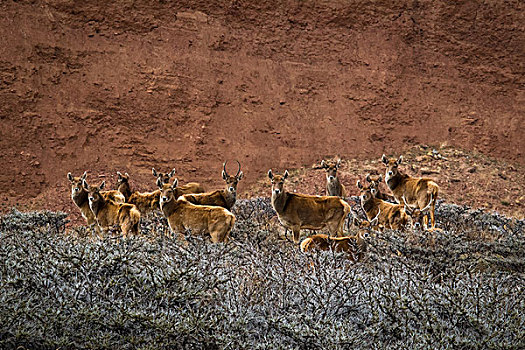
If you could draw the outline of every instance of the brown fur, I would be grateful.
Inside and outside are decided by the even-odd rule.
[[[284,190],[284,182],[288,175],[287,170],[284,175],[273,175],[271,169],[268,174],[272,184],[272,195],[271,199],[272,205],[278,216],[279,220],[284,227],[292,230],[295,244],[299,242],[300,230],[305,229],[317,230],[326,229],[333,235],[342,236],[344,220],[351,210],[350,206],[343,200],[339,198],[331,196],[314,196],[302,194],[289,193]]]
[[[193,194],[204,193],[206,192],[205,187],[200,184],[195,182],[191,182],[186,184],[179,187],[180,191],[184,194]],[[171,179],[175,174],[175,167],[170,172],[165,174],[157,171],[152,167],[152,173],[157,179],[161,179],[162,183],[166,184],[170,183]]]
[[[405,226],[409,223],[410,219],[406,213],[403,205],[398,204],[394,204],[375,198],[371,186],[363,186],[358,180],[357,186],[360,191],[360,195],[361,205],[366,214],[368,221],[377,218],[379,226],[380,224],[387,228],[400,230],[405,228]]]
[[[111,200],[105,199],[99,191],[105,187],[105,181],[99,186],[89,186],[84,179],[83,184],[84,189],[88,192],[89,204],[92,211],[96,218],[98,224],[106,233],[110,227],[117,225],[125,238],[131,234],[138,235],[139,229],[140,213],[134,205],[126,203],[117,203]]]
[[[87,225],[91,225],[96,223],[96,219],[94,215],[89,206],[88,196],[88,192],[83,188],[83,182],[87,176],[87,172],[83,172],[85,173],[80,177],[73,177],[71,173],[67,173],[67,177],[70,182],[71,186],[71,196],[74,203],[79,208],[83,218],[86,220]],[[105,199],[112,200],[116,202],[125,202],[124,196],[116,191],[105,191],[101,193]]]
[[[367,174],[366,179],[366,180],[370,185],[370,187],[376,191],[374,195],[377,198],[386,201],[394,203],[397,203],[394,197],[394,196],[385,193],[380,190],[380,183],[381,185],[383,179],[382,175],[375,175]]]
[[[326,196],[337,196],[343,198],[346,196],[346,191],[344,185],[341,184],[338,178],[337,173],[340,167],[340,158],[337,162],[329,161],[322,160],[320,168],[326,170],[326,181],[327,179],[326,188]]]
[[[171,230],[184,240],[184,234],[187,229],[191,230],[193,234],[209,234],[213,243],[226,242],[233,227],[235,222],[235,216],[227,209],[215,206],[205,206],[195,205],[189,202],[183,197],[177,197],[178,193],[177,186],[178,181],[175,179],[173,185],[169,184],[164,184],[159,180],[156,182],[161,190],[161,197],[160,206],[163,213],[167,219]]]
[[[367,245],[366,238],[369,234],[364,231],[359,231],[356,236],[338,237],[331,237],[325,234],[318,234],[308,237],[301,242],[300,247],[303,252],[320,251],[327,251],[344,252],[351,261],[356,262],[363,260],[367,249]]]
[[[412,177],[401,172],[398,167],[402,160],[402,156],[397,159],[388,159],[384,154],[381,161],[386,165],[385,182],[394,195],[398,203],[403,203],[403,196],[408,205],[421,209],[425,208],[430,201],[430,207],[429,211],[431,223],[431,230],[435,230],[435,204],[437,200],[439,191],[439,187],[432,179]],[[427,229],[428,219],[424,215],[424,228]]]
[[[226,189],[218,190],[212,192],[195,194],[188,194],[183,196],[187,201],[196,205],[206,205],[219,206],[231,210],[236,201],[237,189],[238,182],[242,179],[243,173],[240,169],[240,164],[239,166],[239,170],[236,175],[232,176],[225,171],[226,163],[223,166],[222,177],[226,184]]]

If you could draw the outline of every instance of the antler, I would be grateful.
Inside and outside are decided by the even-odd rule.
[[[223,164],[223,170],[227,178],[228,176],[229,178],[228,172],[227,174],[226,166],[227,162],[226,160]]]
[[[431,204],[433,200],[433,196],[431,193],[431,197],[429,201],[429,202],[425,208],[421,209],[421,212],[423,212],[429,209]]]
[[[379,216],[381,212],[380,208],[379,210],[378,208],[378,212],[376,216],[371,220],[369,220],[370,226],[373,226],[377,224]]]
[[[237,159],[236,161],[238,165],[238,170],[235,176],[237,177],[239,175],[241,171],[241,165],[239,161]]]
[[[408,210],[408,211],[410,215],[413,211],[413,208],[410,207],[406,201],[405,197],[404,196],[403,194],[402,198],[406,209],[404,210]]]
[[[240,174],[241,170],[241,165],[239,161],[237,159],[236,161],[238,165],[238,170],[235,176],[236,177]],[[223,164],[223,170],[225,173],[227,177],[229,177],[229,173],[228,175],[226,168],[227,162],[226,160]]]

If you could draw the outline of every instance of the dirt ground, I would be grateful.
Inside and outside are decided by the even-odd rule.
[[[323,172],[310,167],[323,158],[343,158],[342,181],[353,191],[356,179],[371,170],[383,171],[379,159],[382,153],[406,156],[408,173],[437,178],[444,200],[524,217],[525,24],[525,4],[521,1],[492,2],[472,1],[439,2],[429,1],[256,1],[252,0],[212,1],[117,1],[24,0],[0,2],[0,161],[0,212],[13,208],[64,210],[77,222],[80,218],[70,199],[66,172],[78,175],[88,170],[90,183],[105,179],[113,186],[117,171],[128,172],[137,191],[154,190],[151,167],[164,171],[175,167],[180,182],[199,181],[211,189],[222,186],[220,174],[224,160],[230,160],[231,172],[236,171],[233,160],[238,159],[246,176],[239,186],[241,196],[269,195],[265,172],[296,168],[293,189],[310,193],[321,193],[325,182]],[[424,157],[434,148],[448,160]]]

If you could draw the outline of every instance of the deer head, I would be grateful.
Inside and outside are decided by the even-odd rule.
[[[383,154],[381,159],[384,164],[386,167],[385,177],[385,181],[388,182],[389,179],[395,177],[399,175],[399,171],[398,167],[401,162],[402,162],[404,156],[400,156],[397,160],[394,158],[389,159]]]
[[[358,180],[356,184],[360,192],[359,196],[362,202],[366,202],[374,198],[375,194],[378,191],[374,188],[373,188],[369,185],[364,185]]]
[[[71,187],[71,193],[72,197],[75,197],[83,192],[83,182],[87,176],[87,172],[84,172],[82,176],[80,177],[73,177],[70,171],[67,175],[68,180],[70,181]]]
[[[83,183],[83,188],[87,191],[90,208],[94,211],[94,208],[98,207],[98,205],[105,201],[100,192],[100,191],[104,189],[105,187],[105,181],[101,181],[103,182],[98,186],[89,186],[87,182],[84,178]]]
[[[178,184],[178,180],[179,179],[175,178],[172,184],[168,184],[164,183],[162,178],[160,176],[157,180],[157,185],[161,191],[160,198],[160,202],[161,206],[167,203],[177,199],[176,196],[177,191],[176,190]]]
[[[340,167],[341,159],[339,159],[335,162],[322,160],[321,164],[321,168],[325,170],[326,172],[326,176],[328,181],[331,182],[335,180],[337,176],[337,172]]]
[[[117,172],[117,177],[118,175],[117,182],[117,188],[124,184],[128,184],[129,182],[129,175],[130,174],[126,173],[123,175],[119,172]]]
[[[224,179],[226,183],[226,190],[232,194],[236,194],[236,191],[238,183],[242,178],[243,176],[243,172],[241,171],[241,167],[240,162],[236,161],[238,165],[238,169],[236,175],[232,176],[228,174],[226,169],[227,161],[223,163],[222,179],[223,178]]]
[[[287,178],[288,178],[289,174],[287,170],[285,171],[284,175],[274,175],[271,169],[270,169],[268,173],[268,177],[270,178],[272,186],[272,196],[277,196],[283,193],[284,193],[284,183]]]

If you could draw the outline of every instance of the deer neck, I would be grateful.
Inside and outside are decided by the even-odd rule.
[[[283,213],[289,200],[290,196],[290,194],[284,191],[277,195],[273,192],[272,195],[271,199],[272,205],[277,213]]]
[[[132,193],[130,188],[129,183],[123,183],[119,185],[118,190],[120,192],[124,195],[126,203],[128,200]]]
[[[229,189],[225,189],[221,191],[221,194],[227,206],[227,209],[230,209],[235,204],[236,200],[236,192],[233,193],[228,190]]]
[[[396,175],[391,177],[386,181],[387,185],[391,191],[395,191],[402,183],[408,176],[405,174],[400,173],[402,172],[398,172]]]
[[[361,200],[361,205],[366,214],[369,218],[373,217],[376,215],[377,215],[378,210],[378,206],[375,198],[372,198],[366,201]]]
[[[88,203],[89,206],[88,196],[88,192],[82,189],[79,194],[73,195],[72,194],[72,199],[77,206],[80,207],[81,207],[87,203]]]
[[[95,216],[98,216],[98,214],[107,204],[107,202],[101,195],[99,200],[94,203],[90,203],[90,207]]]
[[[327,187],[332,190],[334,190],[334,192],[338,190],[340,185],[339,179],[336,177],[332,180],[327,179]]]
[[[179,205],[178,200],[174,197],[173,199],[169,201],[164,203],[161,205],[161,209],[165,217],[168,218],[175,212],[177,211]]]

